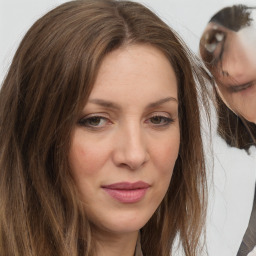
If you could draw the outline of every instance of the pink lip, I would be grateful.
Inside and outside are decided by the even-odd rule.
[[[124,182],[116,183],[102,186],[103,189],[113,198],[123,203],[134,203],[139,201],[143,198],[147,191],[147,190],[150,186],[149,184],[141,181],[139,181],[134,183]]]

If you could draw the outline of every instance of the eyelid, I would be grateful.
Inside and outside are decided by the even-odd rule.
[[[148,117],[147,118],[158,116],[171,117],[171,114],[167,113],[169,112],[161,111],[155,111],[157,112],[150,113]]]
[[[108,119],[110,119],[109,115],[107,113],[99,112],[99,113],[83,114],[79,119],[79,120],[86,119],[90,118],[97,117]]]

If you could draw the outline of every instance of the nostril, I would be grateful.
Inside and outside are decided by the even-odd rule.
[[[146,158],[145,154],[141,155],[135,154],[134,155],[126,156],[125,161],[125,162],[121,164],[124,166],[129,167],[129,169],[134,170],[141,168],[146,162]]]
[[[135,170],[140,169],[143,165],[144,167],[145,163],[149,160],[149,155],[145,149],[141,147],[140,149],[135,149],[134,147],[130,147],[127,145],[128,146],[121,147],[115,150],[113,157],[113,160],[116,166],[123,168],[127,168],[131,170]]]

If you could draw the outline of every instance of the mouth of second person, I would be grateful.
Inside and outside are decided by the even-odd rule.
[[[232,85],[227,88],[229,92],[233,93],[237,93],[245,90],[253,86],[254,84],[255,86],[255,82],[248,82],[250,83],[246,83],[241,85]]]

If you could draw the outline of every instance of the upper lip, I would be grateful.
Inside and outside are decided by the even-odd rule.
[[[103,185],[102,188],[112,189],[121,190],[128,190],[141,189],[145,189],[150,187],[151,186],[147,183],[142,181],[137,181],[139,182],[130,183],[132,182],[123,182],[115,183],[107,185]]]

